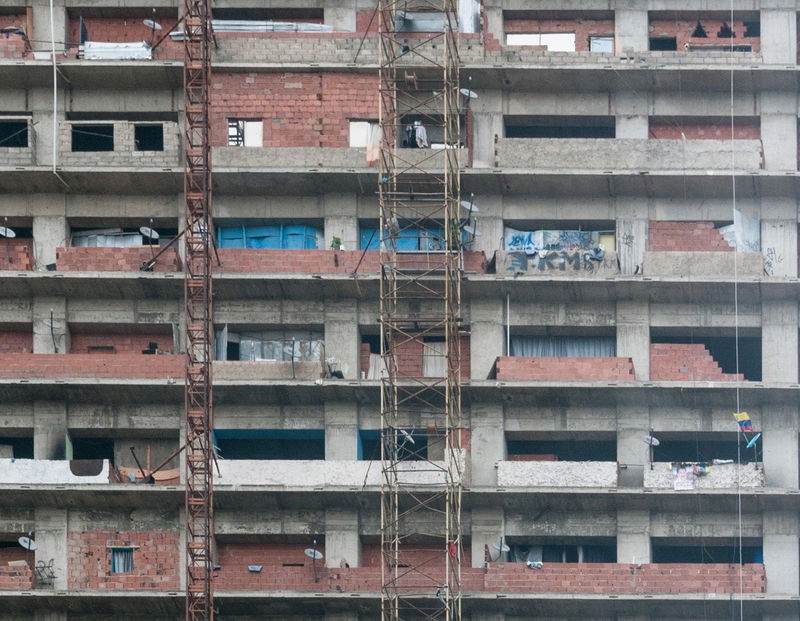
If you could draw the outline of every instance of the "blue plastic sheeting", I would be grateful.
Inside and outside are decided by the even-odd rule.
[[[304,225],[270,225],[246,226],[218,227],[217,239],[221,248],[281,249],[317,249],[321,231],[315,227]]]
[[[409,228],[399,231],[396,251],[432,251],[444,249],[444,231],[440,228],[430,228],[424,229]],[[378,229],[368,228],[362,228],[360,232],[360,250],[380,250],[380,237]],[[462,242],[466,241],[467,235],[462,232]]]

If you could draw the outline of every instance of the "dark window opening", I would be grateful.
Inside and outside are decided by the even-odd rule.
[[[653,37],[649,39],[649,49],[652,51],[677,51],[677,37]]]
[[[416,461],[428,459],[428,438],[426,433],[418,430],[407,429],[398,431],[398,439],[397,443],[398,449],[397,460],[404,461]],[[358,438],[358,460],[372,460],[376,461],[381,459],[381,430],[360,430]]]
[[[616,461],[616,442],[612,440],[571,440],[530,440],[508,439],[507,444],[508,460],[513,461]]]
[[[29,146],[28,139],[28,121],[0,121],[0,148],[23,148]]]
[[[720,29],[717,33],[717,38],[735,38],[736,36],[735,32],[733,31],[727,23],[723,23]]]
[[[732,433],[728,439],[705,439],[698,435],[694,440],[685,439],[686,433],[676,437],[669,434],[655,433],[660,442],[659,446],[653,448],[653,462],[710,462],[716,459],[738,461],[738,456],[740,452],[742,463],[759,462],[763,460],[762,451],[763,439],[755,444],[750,450],[745,448],[746,441],[742,438],[737,448],[737,437]]]
[[[33,449],[33,437],[0,437],[0,445],[11,446],[12,448],[12,457],[19,459],[33,459],[34,454]]]
[[[652,563],[697,563],[720,564],[752,563],[763,563],[763,552],[761,545],[748,545],[742,546],[742,553],[740,558],[738,542],[731,541],[729,545],[661,545],[654,541],[652,548]]]
[[[240,346],[239,342],[233,342],[229,341],[227,344],[226,356],[226,360],[240,360]]]
[[[214,432],[215,438],[215,448],[219,456],[225,459],[233,459],[246,460],[250,459],[265,460],[325,460],[325,443],[323,430],[218,430]]]
[[[380,335],[361,335],[361,344],[369,344],[369,352],[372,354],[380,354]]]
[[[74,124],[72,127],[72,152],[108,152],[114,150],[114,126],[109,124],[95,125]]]
[[[116,347],[112,345],[89,345],[87,348],[87,353],[92,354],[116,354]]]
[[[140,151],[164,151],[164,140],[163,125],[134,125],[135,150]]]
[[[114,462],[114,440],[110,438],[100,438],[79,437],[75,438],[71,438],[73,457],[74,460],[107,459],[113,464]]]
[[[615,138],[615,119],[611,117],[542,116],[541,116],[507,116],[505,120],[505,136],[509,138]]]
[[[743,37],[760,37],[760,21],[745,21],[744,24],[745,29]]]
[[[574,544],[557,544],[547,543],[541,544],[513,543],[513,539],[508,541],[510,549],[508,556],[509,562],[575,563],[615,563],[617,557],[615,544],[586,544],[582,543]]]
[[[692,38],[707,38],[707,33],[700,22],[698,21],[694,30],[691,35]]]
[[[703,344],[724,374],[733,374],[737,372],[737,339],[730,337],[696,337],[689,339],[685,337],[654,337],[650,340],[654,343],[669,343],[684,344],[688,343]],[[756,337],[738,337],[738,361],[739,367],[738,372],[744,375],[746,381],[761,381],[762,377],[761,348],[761,339]]]

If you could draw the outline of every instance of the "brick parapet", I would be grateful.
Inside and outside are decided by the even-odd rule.
[[[635,379],[632,359],[621,357],[529,357],[499,356],[496,361],[493,370],[492,377],[499,380],[566,381],[631,381]]]

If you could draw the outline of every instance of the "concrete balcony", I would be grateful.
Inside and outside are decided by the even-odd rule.
[[[64,168],[76,167],[115,168],[135,167],[141,169],[180,169],[182,165],[180,155],[180,134],[178,124],[174,122],[150,123],[136,123],[125,121],[66,121],[60,123],[59,132],[60,166]],[[148,145],[136,142],[136,126],[162,125],[163,137],[161,150],[146,150]],[[73,143],[73,129],[80,132],[82,126],[89,126],[84,130],[90,138],[97,138],[97,148],[106,150],[92,150],[84,144],[77,152]],[[113,128],[110,141],[101,136],[96,135],[98,126]],[[110,145],[112,149],[106,149]]]
[[[737,140],[731,145],[731,141],[697,140],[593,139],[544,139],[504,138],[497,141],[495,167],[514,169],[560,170],[645,171],[691,171],[695,173],[710,170],[729,170],[731,161],[731,146],[735,149],[737,171],[757,171],[763,167],[762,147],[760,140]]]
[[[322,360],[308,361],[276,361],[261,360],[257,361],[214,361],[213,366],[213,374],[214,380],[236,382],[240,381],[244,382],[264,380],[281,380],[285,379],[308,380],[315,380],[324,377],[325,366]]]
[[[765,486],[765,477],[763,464],[756,463],[748,464],[729,464],[711,465],[710,470],[705,474],[696,476],[689,482],[683,479],[687,488],[690,484],[694,489],[714,489],[759,488]],[[679,489],[684,483],[676,483],[677,474],[673,472],[673,467],[671,463],[655,462],[652,470],[645,466],[644,473],[644,487],[658,489]]]
[[[762,253],[744,252],[735,253],[731,252],[700,251],[688,252],[656,252],[648,251],[644,253],[642,272],[649,276],[666,276],[684,279],[690,279],[696,277],[730,277],[736,272],[739,277],[759,277],[764,275],[764,261]]]
[[[0,460],[0,484],[26,485],[67,484],[109,484],[111,475],[111,468],[108,460],[51,460],[6,458]]]
[[[589,487],[608,488],[617,488],[618,472],[618,466],[616,462],[531,461],[498,461],[496,465],[497,469],[497,485],[501,487],[554,487],[585,488]]]

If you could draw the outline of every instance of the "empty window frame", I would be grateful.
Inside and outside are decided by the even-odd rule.
[[[298,224],[272,224],[270,225],[255,225],[221,226],[217,228],[217,240],[221,248],[281,249],[301,250],[316,249],[322,245],[323,235],[321,228],[312,225]]]
[[[763,563],[763,548],[759,539],[744,539],[740,556],[739,540],[719,538],[682,543],[678,540],[652,538],[652,563],[679,563],[716,564]]]
[[[29,146],[29,125],[27,120],[0,120],[0,148],[24,148]]]
[[[614,53],[614,36],[589,36],[589,51],[603,53]]]
[[[519,115],[509,115],[504,118],[505,130],[505,137],[510,138],[614,138],[616,123],[614,116],[584,116],[538,115],[525,116]]]
[[[72,152],[110,152],[114,150],[114,124],[72,124],[71,128]]]
[[[370,139],[374,140],[376,132],[379,126],[376,121],[366,120],[350,120],[349,125],[349,147],[362,148],[367,147],[370,143]]]
[[[129,546],[123,547],[112,547],[109,549],[110,553],[110,571],[112,574],[121,573],[130,573],[134,571],[134,555],[135,547]]]
[[[655,432],[660,444],[653,448],[653,461],[670,463],[675,462],[711,462],[715,459],[739,461],[741,458],[742,463],[761,462],[763,458],[762,451],[763,439],[755,444],[752,449],[745,449],[744,444],[745,440],[736,433],[725,433]]]
[[[703,344],[723,373],[732,374],[737,372],[737,339],[733,337],[720,337],[694,336],[690,338],[686,337],[673,337],[652,335],[651,343],[696,344]],[[738,339],[738,372],[744,375],[746,381],[761,381],[762,371],[761,337],[741,336]],[[691,378],[687,374],[687,379]]]
[[[510,562],[576,563],[616,563],[616,546],[612,544],[605,545],[601,544],[545,544],[539,545],[517,544],[512,543],[508,554]]]
[[[510,46],[543,46],[547,48],[547,51],[556,52],[574,52],[576,49],[576,42],[575,33],[510,33],[506,35],[506,44]]]
[[[237,331],[224,329],[217,331],[216,355],[218,360],[263,361],[317,361],[321,359],[324,345],[323,333],[314,331],[291,331],[287,330],[273,331]]]
[[[650,51],[677,51],[677,37],[651,37],[649,40],[649,47]]]
[[[10,446],[12,457],[19,459],[33,459],[33,436],[23,437],[7,437],[0,437],[0,446]]]
[[[228,120],[228,146],[263,147],[263,121],[259,119],[238,119],[232,118]]]
[[[286,430],[279,429],[261,430],[215,430],[214,435],[215,450],[222,459],[246,460],[250,459],[263,460],[325,460],[325,446],[324,429]]]
[[[114,461],[114,440],[111,438],[87,437],[70,437],[72,448],[72,459],[82,460],[108,459],[113,465]]]
[[[397,459],[403,461],[416,461],[428,459],[428,437],[425,432],[411,429],[398,430],[398,440],[397,444],[398,452]],[[381,459],[381,430],[359,430],[358,436],[357,459],[362,460],[371,460],[376,461]]]
[[[610,434],[573,434],[567,435],[550,433],[545,434],[525,432],[508,432],[506,436],[508,461],[585,461],[608,462],[616,461],[616,439]]]
[[[164,151],[164,133],[162,124],[138,124],[134,126],[135,151]]]

